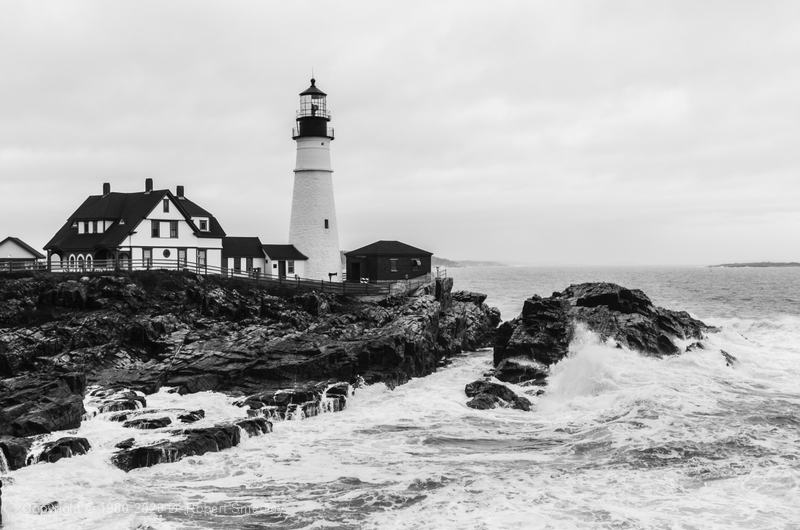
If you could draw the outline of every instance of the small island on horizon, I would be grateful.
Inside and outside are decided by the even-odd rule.
[[[461,260],[458,261],[434,256],[432,258],[432,266],[435,267],[460,268],[467,267],[501,266],[509,266],[508,264],[499,262],[489,261]]]
[[[800,267],[800,262],[754,262],[750,263],[735,263],[714,265],[710,265],[709,268],[728,267],[732,268],[753,267],[765,268],[768,267]]]

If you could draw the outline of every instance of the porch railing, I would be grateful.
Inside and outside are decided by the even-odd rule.
[[[408,293],[432,281],[434,276],[442,277],[446,276],[446,270],[440,270],[435,274],[431,274],[421,277],[389,283],[367,283],[335,282],[305,278],[297,276],[276,276],[262,273],[257,268],[249,271],[218,267],[189,262],[180,265],[174,260],[128,260],[118,264],[113,260],[96,260],[71,263],[53,263],[49,269],[46,262],[0,262],[0,274],[23,271],[43,271],[83,273],[126,270],[131,271],[154,270],[182,270],[204,275],[217,275],[249,281],[259,284],[268,285],[301,291],[318,291],[360,297],[385,297]]]

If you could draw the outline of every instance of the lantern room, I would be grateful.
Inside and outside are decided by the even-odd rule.
[[[300,93],[300,108],[296,114],[297,127],[293,129],[293,139],[300,137],[326,137],[332,139],[334,138],[333,129],[327,125],[330,120],[330,114],[327,109],[326,100],[326,94],[315,86],[315,79],[311,78],[311,87]]]

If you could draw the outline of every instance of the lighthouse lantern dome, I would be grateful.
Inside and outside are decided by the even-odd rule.
[[[326,105],[326,94],[315,86],[315,79],[311,78],[311,87],[300,93],[300,108],[296,114],[297,127],[293,129],[293,139],[305,137],[325,137],[332,140],[334,136],[333,128],[327,127],[331,117]]]

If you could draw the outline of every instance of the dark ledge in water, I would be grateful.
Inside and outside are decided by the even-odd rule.
[[[642,291],[608,283],[585,283],[570,286],[561,293],[557,292],[546,298],[535,295],[525,301],[521,315],[499,326],[494,351],[495,376],[502,381],[545,385],[550,366],[566,357],[570,343],[574,336],[578,325],[584,325],[603,339],[614,341],[617,345],[646,355],[658,357],[679,354],[683,350],[675,343],[676,339],[696,341],[689,348],[703,347],[701,342],[705,333],[718,330],[692,317],[685,311],[674,311],[655,306]]]

